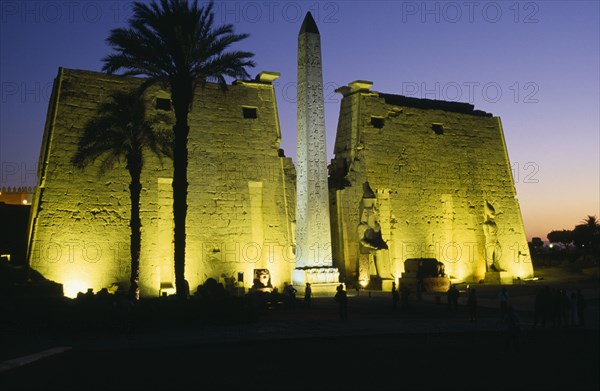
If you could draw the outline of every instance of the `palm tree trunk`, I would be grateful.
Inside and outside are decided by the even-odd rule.
[[[131,230],[130,241],[131,270],[129,296],[132,301],[138,301],[140,292],[139,285],[140,262],[139,262],[141,247],[141,230],[140,207],[140,195],[142,186],[140,181],[141,169],[141,159],[136,159],[139,161],[128,163],[131,180],[129,187],[130,191],[131,208],[130,217],[130,226]]]
[[[176,291],[179,298],[189,298],[189,286],[185,278],[186,223],[187,207],[187,195],[188,185],[187,176],[188,154],[187,144],[189,135],[188,116],[192,94],[190,94],[187,88],[174,86],[172,95],[176,120],[174,127],[174,144],[173,163],[174,167],[173,184],[174,238],[174,257],[175,279]]]

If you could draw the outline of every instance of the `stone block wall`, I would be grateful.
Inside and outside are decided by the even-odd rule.
[[[186,258],[189,265],[188,274],[193,280],[203,281],[208,277],[237,276],[238,271],[244,272],[246,287],[252,286],[253,269],[269,268],[273,284],[283,288],[283,282],[289,282],[294,263],[291,228],[295,203],[291,203],[288,194],[295,185],[285,174],[290,171],[291,159],[279,156],[280,134],[275,101],[272,84],[243,82],[232,85],[224,96],[217,85],[207,85],[205,89],[199,90],[190,117],[191,130],[189,143],[190,163],[188,170],[189,181],[187,238],[189,242]],[[256,111],[256,118],[244,118],[243,108]]]
[[[274,284],[283,285],[293,269],[291,226],[294,217],[293,206],[286,192],[293,184],[285,174],[294,174],[290,159],[278,155],[280,132],[272,83],[256,82],[234,82],[225,94],[213,83],[197,89],[190,116],[186,274],[192,291],[209,277],[219,280],[236,277],[238,272],[244,272],[244,286],[251,287],[253,268],[270,268]],[[104,174],[99,174],[100,159],[82,171],[72,166],[71,159],[86,123],[96,115],[100,104],[109,100],[112,92],[129,90],[139,85],[142,79],[60,68],[50,103],[39,163],[38,180],[30,226],[29,264],[47,278],[64,284],[66,293],[72,295],[91,287],[96,291],[116,283],[127,288],[130,271],[129,236],[129,176],[122,161]],[[143,187],[141,196],[142,248],[140,272],[142,294],[148,296],[158,295],[160,287],[174,286],[172,231],[172,161],[167,158],[160,159],[146,152],[142,179]],[[169,99],[168,91],[151,86],[145,97],[149,114],[156,110],[156,99]]]
[[[438,258],[453,281],[480,281],[492,264],[515,278],[533,276],[532,268],[500,119],[473,109],[472,105],[408,98],[369,91],[364,81],[359,88],[344,88],[333,159],[329,168],[330,205],[334,264],[340,271],[340,280],[351,284],[361,278],[358,271],[370,277],[399,279],[403,271],[405,258]],[[269,82],[237,81],[225,93],[214,83],[197,89],[190,115],[186,273],[192,292],[208,278],[237,280],[238,273],[244,272],[244,287],[251,288],[254,269],[269,269],[273,284],[281,289],[284,282],[289,282],[294,268],[296,173],[292,160],[279,151],[281,137],[273,85]],[[114,91],[127,91],[141,84],[142,79],[60,68],[51,97],[38,168],[38,182],[33,200],[29,234],[29,265],[47,278],[64,284],[66,293],[72,296],[91,287],[96,291],[116,283],[127,288],[130,271],[129,238],[129,176],[122,161],[104,174],[99,174],[100,160],[81,171],[72,166],[71,160],[85,125]],[[153,296],[173,285],[172,161],[146,153],[142,181],[141,208],[142,230],[141,281],[142,295]],[[357,230],[364,183],[368,182],[375,197],[374,205],[381,236],[389,248],[367,256],[360,256]],[[169,92],[154,85],[145,95],[149,115],[155,112],[158,99],[170,99]],[[365,264],[376,259],[377,266]]]
[[[515,278],[533,276],[533,271],[499,118],[473,109],[472,105],[408,98],[364,90],[352,91],[344,89],[334,158],[330,166],[332,201],[332,237],[346,239],[334,249],[334,259],[344,266],[347,278],[356,281],[359,277],[357,226],[360,222],[359,207],[363,191],[363,183],[367,182],[376,194],[382,235],[389,248],[388,272],[382,278],[399,278],[404,270],[403,263],[407,258],[436,258],[444,263],[446,272],[454,281],[480,281],[491,266],[507,271]]]

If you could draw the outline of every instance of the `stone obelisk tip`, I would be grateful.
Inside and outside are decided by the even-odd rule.
[[[306,15],[300,30],[300,34],[309,33],[316,34],[320,34],[318,28],[314,19],[310,11],[306,13]]]

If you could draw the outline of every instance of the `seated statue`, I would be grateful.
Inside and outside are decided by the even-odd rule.
[[[375,196],[367,181],[363,186],[363,198],[360,206],[361,220],[357,228],[358,237],[361,244],[365,249],[377,250],[388,249],[388,245],[383,239],[380,225],[378,219],[378,212],[375,203]]]

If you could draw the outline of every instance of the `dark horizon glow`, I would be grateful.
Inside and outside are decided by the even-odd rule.
[[[501,118],[528,240],[536,236],[544,240],[551,230],[571,229],[587,215],[600,215],[600,113],[600,11],[598,1],[451,2],[419,1],[280,1],[268,2],[227,1],[215,3],[216,24],[232,23],[237,33],[249,33],[250,37],[234,47],[254,52],[257,67],[249,70],[252,77],[262,70],[282,73],[275,86],[282,134],[281,148],[295,160],[297,35],[306,12],[311,11],[321,32],[328,158],[332,158],[340,97],[334,89],[358,79],[372,81],[374,91],[426,98],[468,102]],[[5,0],[0,3],[0,186],[35,186],[37,165],[52,84],[59,67],[100,71],[103,57],[111,51],[105,42],[111,29],[125,26],[131,13],[131,1],[117,0],[93,1],[69,1]]]

